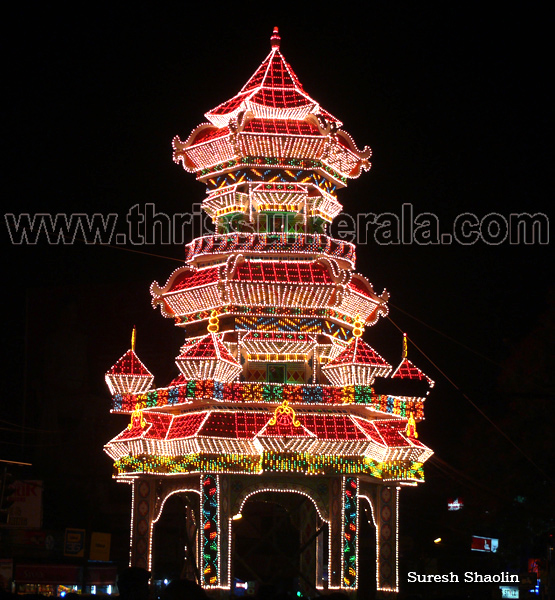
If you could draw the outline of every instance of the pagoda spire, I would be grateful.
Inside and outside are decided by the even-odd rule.
[[[403,332],[403,338],[402,361],[391,376],[391,379],[420,380],[427,381],[429,386],[433,388],[434,381],[413,364],[408,358],[408,345],[407,334]]]
[[[279,34],[279,30],[277,26],[275,27],[274,27],[272,35],[270,39],[272,49],[276,48],[279,49],[281,40],[281,38]]]
[[[136,328],[134,325],[133,327],[131,339],[131,349],[134,353],[135,350],[136,336]]]
[[[132,330],[131,341],[131,347],[111,368],[106,374],[106,382],[112,394],[136,394],[143,393],[151,389],[154,380],[154,376],[144,365],[135,352],[136,330],[135,325]]]

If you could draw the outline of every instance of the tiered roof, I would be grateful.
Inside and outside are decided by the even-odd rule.
[[[106,446],[107,452],[122,464],[116,465],[119,475],[154,469],[161,473],[212,472],[214,468],[236,472],[292,472],[309,462],[306,472],[366,473],[379,478],[383,472],[394,479],[420,479],[421,465],[432,452],[406,433],[407,414],[422,420],[424,393],[375,392],[381,378],[393,387],[419,388],[434,383],[405,357],[390,379],[391,365],[360,337],[365,324],[372,324],[387,311],[387,291],[378,296],[364,276],[354,273],[355,245],[327,237],[325,228],[341,210],[336,191],[369,167],[370,150],[359,151],[338,120],[308,95],[281,52],[278,29],[273,30],[271,52],[237,94],[206,113],[209,122],[199,125],[184,142],[174,138],[174,160],[206,184],[207,194],[202,207],[215,222],[217,234],[200,237],[188,244],[186,264],[173,272],[164,287],[152,284],[153,304],[183,327],[189,339],[176,360],[181,373],[168,387],[151,391],[146,397],[133,386],[153,378],[131,349],[106,375],[115,397],[114,411],[131,413],[130,426]],[[225,337],[218,332],[221,318]]]
[[[134,351],[130,349],[111,367],[107,373],[109,375],[123,375],[146,376],[152,376],[152,374],[145,366]]]
[[[181,360],[213,360],[217,359],[226,360],[230,362],[236,363],[235,358],[231,355],[218,336],[214,334],[208,334],[192,345],[186,348],[178,358]]]
[[[244,261],[238,265],[234,279],[241,281],[264,282],[266,281],[284,283],[297,283],[312,284],[316,283],[327,284],[331,284],[332,280],[327,269],[323,265],[316,263],[260,261]]]
[[[356,287],[350,286],[351,273],[346,269],[342,269],[333,257],[321,257],[314,260],[295,260],[292,255],[283,260],[261,260],[245,257],[233,249],[224,264],[197,269],[187,266],[176,269],[163,287],[153,282],[151,289],[154,307],[160,305],[163,315],[174,318],[178,317],[195,320],[203,320],[207,309],[218,309],[221,314],[234,311],[233,307],[267,306],[286,314],[290,307],[301,307],[305,310],[322,309],[327,308],[352,318],[359,314],[369,323],[375,322],[380,315],[387,314],[387,292],[377,295],[367,281],[357,279]],[[230,247],[236,238],[230,238]]]
[[[415,381],[426,381],[430,387],[434,387],[434,381],[425,374],[408,359],[407,355],[408,353],[407,338],[406,334],[403,334],[403,356],[402,361],[391,376],[391,379],[397,379]]]
[[[340,126],[341,122],[319,106],[320,105],[305,92],[298,78],[281,53],[280,48],[280,39],[277,26],[271,38],[272,46],[270,53],[243,87],[238,94],[204,114],[217,127],[225,127],[231,118],[235,118],[241,112],[250,111],[257,117],[262,119],[285,118],[296,120],[301,120],[308,114],[320,114],[327,120],[335,123]]]
[[[404,358],[395,371],[391,376],[392,379],[424,380],[428,381],[429,383],[433,384],[434,382],[408,359],[409,358]]]
[[[391,369],[391,365],[382,357],[368,344],[361,337],[355,337],[346,349],[341,352],[338,356],[328,363],[327,367],[343,365],[362,365],[372,367],[378,367]]]
[[[184,349],[181,355],[177,357],[176,362],[183,375],[191,379],[213,379],[221,381],[231,381],[235,379],[242,370],[241,366],[225,346],[216,333],[209,333],[192,345]]]
[[[300,167],[305,172],[319,172],[318,180],[311,181],[312,185],[322,185],[322,189],[330,189],[322,183],[322,178],[333,182],[332,187],[346,185],[346,179],[358,177],[362,171],[370,168],[371,149],[359,150],[350,136],[339,128],[343,124],[306,93],[298,78],[281,53],[279,35],[276,28],[272,37],[272,47],[270,53],[239,92],[205,114],[209,122],[199,125],[184,142],[178,137],[173,138],[174,160],[182,163],[186,170],[197,173],[198,178],[206,181],[210,189],[220,189],[220,184],[214,184],[212,173],[241,170],[241,174],[227,182],[227,187],[240,182],[265,180],[255,171],[247,173],[243,170],[266,163],[274,168]],[[334,205],[327,210],[321,210],[322,216],[329,221],[337,215]],[[217,212],[213,205],[208,212]]]
[[[405,435],[406,421],[400,419],[371,421],[354,415],[325,413],[296,413],[293,420],[289,415],[274,419],[272,413],[257,411],[228,411],[217,410],[208,412],[192,412],[175,415],[145,411],[143,415],[147,425],[143,427],[137,425],[130,429],[126,429],[113,439],[111,443],[134,439],[176,440],[193,437],[252,440],[258,437],[309,437],[315,440],[372,442],[385,448],[397,448],[414,446],[423,449],[427,448],[422,443]]]
[[[134,350],[135,342],[135,329],[133,329],[132,340],[132,347],[110,368],[105,377],[106,382],[112,394],[133,394],[142,393],[150,389],[155,378],[138,357]]]
[[[388,375],[391,370],[391,366],[376,351],[357,335],[343,351],[326,365],[322,366],[322,370],[334,385],[371,385],[376,377],[384,377]]]

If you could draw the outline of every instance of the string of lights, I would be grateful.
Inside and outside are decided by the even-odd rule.
[[[176,362],[181,374],[168,386],[153,389],[153,376],[135,353],[135,342],[106,374],[114,413],[129,414],[128,427],[106,444],[105,450],[114,462],[114,477],[133,484],[130,563],[152,565],[152,531],[167,498],[180,489],[199,489],[201,530],[197,544],[202,583],[205,588],[229,589],[232,581],[231,554],[235,521],[248,497],[265,491],[298,492],[310,497],[318,514],[329,522],[327,589],[357,590],[359,582],[359,504],[368,497],[377,517],[377,589],[398,589],[398,485],[416,485],[424,480],[424,465],[433,453],[419,438],[416,425],[424,419],[424,403],[434,382],[408,359],[405,338],[403,355],[396,370],[362,337],[366,329],[388,314],[388,292],[377,293],[364,275],[355,272],[355,245],[328,236],[327,228],[342,209],[336,192],[370,168],[371,149],[360,150],[340,122],[309,96],[281,52],[278,28],[272,33],[270,53],[237,95],[206,112],[205,119],[183,142],[177,135],[173,141],[173,159],[208,188],[202,207],[213,221],[216,234],[201,236],[186,245],[184,263],[172,272],[164,285],[151,284],[152,305],[184,331],[184,342]]]

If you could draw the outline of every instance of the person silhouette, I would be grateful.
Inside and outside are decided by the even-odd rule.
[[[145,569],[138,567],[127,567],[120,572],[118,576],[117,582],[120,598],[123,600],[148,600],[149,596],[149,589],[148,582],[152,574]]]

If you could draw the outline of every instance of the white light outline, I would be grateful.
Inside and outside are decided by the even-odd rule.
[[[324,518],[321,512],[317,502],[309,493],[303,490],[296,489],[292,489],[288,487],[284,488],[269,488],[265,487],[248,492],[242,499],[238,510],[229,519],[229,553],[230,553],[228,565],[228,581],[231,582],[231,575],[232,559],[231,555],[233,531],[232,533],[233,516],[241,514],[244,506],[249,498],[254,495],[267,492],[291,493],[300,494],[309,499],[314,506],[321,521],[327,523],[329,528],[331,521],[331,515],[329,519]],[[331,550],[331,535],[328,535],[330,547]],[[331,565],[331,554],[330,552],[329,557],[330,567]]]
[[[247,116],[241,124],[234,122],[239,129],[231,131],[223,136],[206,139],[195,144],[195,138],[206,125],[202,125],[196,128],[183,145],[178,138],[174,138],[174,160],[181,163],[187,171],[197,171],[197,179],[206,180],[219,172],[245,170],[252,164],[251,171],[262,166],[255,160],[251,160],[259,155],[266,158],[276,156],[301,158],[314,153],[317,145],[327,144],[324,154],[310,166],[303,165],[302,169],[316,174],[320,178],[309,185],[321,191],[322,197],[313,200],[315,205],[311,216],[318,214],[326,220],[342,207],[335,198],[335,185],[330,194],[324,188],[335,180],[339,187],[346,185],[347,175],[351,178],[358,177],[362,168],[366,170],[370,167],[368,161],[362,162],[362,154],[356,147],[350,135],[342,131],[331,130],[325,119],[335,119],[328,115],[320,122],[311,112],[320,111],[319,105],[299,89],[295,88],[300,94],[306,97],[308,104],[293,108],[289,106],[272,107],[252,101],[252,97],[260,87],[250,91],[241,98],[241,106],[230,112],[218,111],[225,103],[208,112],[207,117],[218,126],[226,126],[231,117],[236,118],[241,107],[249,109],[254,117],[260,119],[269,119],[302,120],[306,118],[311,123],[317,124],[321,135],[297,135],[293,133],[279,134],[265,130],[261,133],[242,131],[251,116]],[[299,210],[302,200],[294,197],[304,194],[289,193],[286,199],[276,192],[260,193],[260,203],[254,191],[261,187],[261,182],[249,183],[249,194],[231,194],[228,198],[224,198],[224,193],[228,194],[228,189],[218,192],[210,191],[204,203],[205,209],[210,208],[216,217],[226,212],[245,207],[246,202],[251,213],[253,203],[257,209],[290,210],[296,206]],[[235,291],[237,298],[250,306],[256,307],[265,306],[269,303],[285,310],[297,303],[287,302],[283,305],[272,302],[274,296],[301,299],[305,301],[307,295],[318,293],[322,297],[315,300],[318,305],[328,291],[324,289],[318,290],[313,289],[324,286],[313,282],[309,291],[303,290],[305,294],[295,292],[270,289],[271,285],[279,286],[280,282],[265,282],[269,285],[256,285],[257,282],[244,282],[243,286],[238,284],[236,290],[232,289],[228,294]],[[348,271],[339,268],[338,263],[339,257],[324,258],[330,264],[336,291],[340,300],[334,308],[349,313],[361,304],[369,303],[368,297],[358,293],[356,289],[348,289],[351,279],[351,274],[346,278],[342,275]],[[220,283],[230,283],[230,289],[235,283],[227,280],[232,271],[226,269],[230,264],[229,259],[226,265],[221,265],[217,285],[199,285],[190,296],[191,304],[196,308],[200,306],[206,308],[208,301],[219,300],[216,291]],[[357,483],[357,500],[355,504],[357,513],[356,562],[357,573],[356,580],[358,585],[358,549],[359,525],[360,479],[353,473],[342,475],[342,534],[344,525],[345,488],[347,477],[352,477]],[[191,471],[200,474],[200,482],[207,475],[213,476],[216,483],[217,502],[218,554],[218,581],[220,581],[221,535],[219,475],[211,471]],[[122,472],[117,477],[120,481],[132,482],[132,507],[130,529],[130,545],[132,546],[135,525],[134,521],[135,503],[135,486],[141,484],[134,474]],[[396,590],[380,588],[384,591],[398,591],[398,557],[399,487],[388,488],[395,491],[395,543],[396,563],[395,580]],[[255,491],[245,496],[241,508],[250,496],[265,491],[288,492],[302,494],[309,498],[315,506],[320,517],[323,520],[315,499],[310,495],[298,490],[278,489],[268,488]],[[149,531],[149,569],[152,561],[152,535],[153,527],[162,513],[165,502],[169,496],[179,492],[176,490],[166,496],[159,509],[156,519],[151,519]],[[395,463],[401,463],[402,448],[390,446],[388,460],[389,465],[396,468],[404,466]],[[201,174],[197,166],[194,170],[184,163],[186,153],[191,163],[197,158],[206,163],[202,163],[203,168],[210,168],[208,173]],[[150,439],[146,447],[149,456],[160,450]],[[235,159],[237,155],[244,157],[244,161],[236,161],[231,165],[216,166],[228,159]],[[280,160],[278,165],[261,164],[265,168],[277,166],[287,169],[291,167],[286,161]],[[343,582],[344,540],[342,535],[341,556],[341,585]],[[383,481],[395,481],[399,484],[416,485],[415,481],[405,482],[392,477]],[[275,262],[276,251],[270,251],[264,256],[260,256],[261,261],[272,257]],[[276,54],[282,58],[277,45],[273,43],[270,57]],[[381,306],[383,314],[387,314],[387,307],[383,298],[383,302],[378,302],[375,307]],[[264,302],[249,303],[251,294]],[[332,350],[340,350],[342,341],[337,341]],[[230,251],[230,258],[237,259],[239,256],[236,251]],[[150,502],[150,515],[155,509],[155,502]],[[304,215],[305,221],[308,210],[304,199]],[[114,441],[105,447],[116,450]],[[350,328],[350,324],[338,322],[339,326]],[[153,498],[154,488],[150,487],[149,497]],[[171,473],[170,476],[182,476],[186,473]],[[368,499],[374,519],[374,509],[371,501]],[[282,152],[283,144],[287,144],[287,153]],[[249,257],[250,262],[255,262],[257,257]],[[330,566],[331,564],[331,535],[330,537]],[[314,258],[313,262],[321,262],[320,258]],[[199,492],[191,489],[202,496],[202,486]],[[353,366],[351,376],[356,376]],[[364,279],[361,275],[355,274],[356,277]],[[299,252],[299,255],[306,255],[306,252]],[[376,525],[376,534],[378,537],[378,525]],[[310,405],[315,409],[320,405]],[[355,165],[359,170],[354,173]],[[280,318],[285,316],[272,314]],[[326,358],[332,358],[333,352]],[[377,506],[382,502],[378,498]],[[230,520],[230,538],[231,536],[231,518]],[[261,249],[258,254],[265,254]],[[293,259],[289,262],[300,262]],[[328,316],[327,320],[335,320]],[[168,295],[178,296],[169,292]],[[340,127],[341,123],[334,121]],[[258,185],[253,191],[253,185]],[[237,265],[236,259],[233,268]],[[214,289],[207,290],[208,286]],[[134,445],[139,448],[138,442]],[[181,151],[181,156],[176,155]]]
[[[154,527],[159,520],[161,518],[166,501],[175,494],[186,492],[186,493],[191,492],[197,494],[200,498],[202,494],[199,489],[189,488],[180,488],[171,491],[166,495],[160,504],[155,517],[150,521],[149,538],[149,570],[152,570],[153,550],[153,539]],[[199,556],[198,545],[198,535],[196,544],[197,548],[197,556]]]

